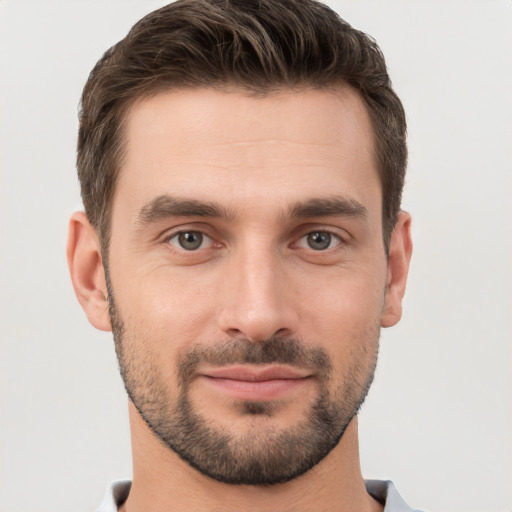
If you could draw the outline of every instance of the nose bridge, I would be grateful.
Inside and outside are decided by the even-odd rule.
[[[277,258],[271,249],[265,248],[255,248],[244,253],[241,263],[240,282],[242,290],[240,290],[246,297],[248,305],[252,304],[254,308],[262,309],[266,307],[275,306],[274,302],[279,302],[279,284],[280,278]]]
[[[246,242],[233,253],[231,260],[231,270],[229,274],[229,282],[221,314],[221,328],[226,332],[238,335],[242,334],[249,339],[256,341],[266,340],[276,333],[291,332],[295,329],[296,314],[288,292],[287,277],[284,271],[282,257],[274,247],[260,238]]]

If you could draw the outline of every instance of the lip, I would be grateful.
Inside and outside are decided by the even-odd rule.
[[[205,376],[214,378],[238,380],[242,381],[257,382],[273,380],[285,380],[300,379],[309,376],[308,373],[292,367],[281,365],[262,366],[248,365],[235,365],[237,366],[224,367],[209,369],[201,373]]]
[[[312,375],[302,370],[280,365],[264,366],[238,365],[236,366],[216,368],[205,370],[200,375],[206,384],[221,392],[234,398],[257,401],[281,398],[293,392],[310,380]]]

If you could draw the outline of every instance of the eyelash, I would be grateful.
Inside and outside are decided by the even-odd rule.
[[[309,246],[310,247],[304,247],[304,249],[314,251],[315,253],[319,253],[326,252],[337,247],[346,243],[342,237],[339,234],[327,229],[314,229],[309,231],[300,237],[293,245],[294,245],[299,247],[299,243],[304,239]],[[328,235],[328,247],[322,248],[313,248],[310,244],[308,238],[314,235]],[[336,242],[335,245],[331,246],[332,242]]]
[[[216,243],[214,237],[210,236],[203,227],[194,229],[181,229],[167,235],[163,240],[167,247],[178,253],[185,253],[191,254],[199,252],[201,250],[206,250],[216,245],[220,248],[222,244]],[[313,229],[309,229],[292,243],[290,247],[296,247],[307,251],[311,251],[317,254],[324,253],[336,248],[347,244],[346,239],[336,232],[325,228]],[[300,247],[300,242],[315,234],[327,235],[329,237],[328,246],[324,248]],[[198,247],[188,249],[178,242],[175,245],[172,240],[187,234],[199,234],[202,238]],[[201,247],[205,242],[205,238],[210,241],[208,243],[209,247]],[[337,241],[334,246],[330,247],[333,241]],[[309,245],[309,241],[304,242]]]
[[[292,241],[287,247],[302,255],[306,261],[327,263],[347,249],[350,242],[350,235],[341,229],[332,229],[328,227],[311,224],[301,226],[291,234]],[[166,249],[175,257],[191,264],[203,262],[221,254],[218,250],[226,245],[218,240],[218,235],[210,229],[208,225],[191,225],[190,227],[182,226],[176,231],[168,232],[160,239]],[[174,239],[187,233],[196,233],[206,238],[207,246],[203,247],[205,241],[204,238],[198,248],[186,249],[177,242],[173,243]],[[326,235],[330,238],[328,247],[315,249],[308,244],[307,237],[317,233]],[[330,245],[335,242],[332,248]]]
[[[188,249],[184,247],[180,244],[182,246],[179,248],[187,252],[195,252],[204,247],[201,247],[205,241],[205,238],[210,240],[210,243],[214,243],[214,240],[208,234],[203,231],[196,229],[191,229],[189,230],[181,230],[170,235],[166,237],[164,241],[168,244],[178,247],[178,246],[172,243],[172,239],[178,238],[183,235],[189,235],[196,234],[200,235],[201,239],[199,247],[192,249]]]

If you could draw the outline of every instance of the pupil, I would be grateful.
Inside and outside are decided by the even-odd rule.
[[[328,248],[331,242],[331,235],[326,232],[315,232],[308,235],[308,243],[311,248],[316,250],[320,250]]]
[[[199,248],[202,243],[202,234],[197,232],[183,232],[185,233],[180,233],[179,238],[179,242],[181,246],[185,249],[189,250],[193,250]]]

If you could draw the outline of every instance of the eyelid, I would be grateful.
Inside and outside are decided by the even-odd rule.
[[[171,235],[167,237],[167,243],[174,246],[176,249],[181,250],[188,252],[193,252],[198,251],[202,249],[206,249],[213,245],[214,245],[214,240],[204,232],[196,230],[180,230]],[[184,247],[180,246],[178,239],[174,244],[173,240],[178,238],[178,236],[185,233],[196,233],[201,234],[202,238],[200,246],[196,249],[187,249]]]
[[[213,246],[219,246],[223,245],[218,241],[218,238],[210,227],[202,223],[187,223],[167,229],[156,239],[161,243],[170,246],[178,251],[193,252],[210,248]],[[204,238],[211,240],[207,247],[202,247],[194,251],[188,251],[184,248],[180,248],[179,245],[170,243],[170,240],[182,233],[186,233],[188,232],[193,232],[202,234]]]
[[[337,238],[343,243],[349,243],[352,238],[353,238],[351,234],[344,229],[340,227],[318,223],[311,223],[302,225],[295,229],[292,238],[296,241],[312,233],[319,232],[329,233],[332,236]]]
[[[293,245],[306,250],[312,251],[316,253],[326,252],[346,243],[344,239],[337,233],[331,230],[323,228],[325,229],[312,229],[305,233],[301,236],[297,238]],[[333,239],[338,240],[336,244],[325,249],[316,249],[307,246],[307,242],[302,246],[298,243],[304,240],[313,233],[326,233],[330,235]]]
[[[194,222],[184,222],[183,224],[175,225],[172,227],[168,227],[160,232],[160,234],[156,237],[161,241],[166,241],[180,233],[187,232],[197,232],[214,239],[216,235],[213,235],[211,227],[204,223]]]

